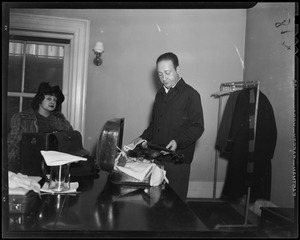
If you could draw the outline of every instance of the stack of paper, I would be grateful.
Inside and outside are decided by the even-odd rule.
[[[77,156],[61,152],[57,151],[45,151],[41,150],[41,153],[43,156],[47,165],[50,166],[56,166],[63,165],[69,163],[81,161],[87,161],[87,158]]]

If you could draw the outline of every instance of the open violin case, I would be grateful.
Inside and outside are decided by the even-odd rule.
[[[131,185],[139,185],[150,186],[150,179],[148,178],[144,179],[144,181],[140,181],[122,172],[115,169],[115,161],[119,154],[122,148],[123,135],[124,127],[124,118],[118,118],[107,121],[104,125],[97,144],[96,157],[101,170],[108,171],[111,175],[110,180],[111,178],[112,183],[118,184]],[[137,147],[136,151],[129,151],[128,156],[148,159],[152,158],[158,166],[163,168],[162,165],[155,161],[155,157],[156,158],[161,155],[160,151],[165,151],[170,153],[173,157],[174,161],[180,162],[183,158],[183,156],[178,154],[175,152],[160,146],[149,143],[147,148],[143,148],[140,146]]]

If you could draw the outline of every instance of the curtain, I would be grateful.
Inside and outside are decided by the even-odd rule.
[[[26,46],[26,54],[37,56],[37,57],[48,58],[63,59],[64,53],[64,47],[62,46],[49,45],[45,44],[27,43]],[[9,45],[9,54],[12,56],[24,55],[24,43],[18,42],[10,42]]]

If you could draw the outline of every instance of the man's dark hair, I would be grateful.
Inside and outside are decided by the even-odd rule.
[[[165,60],[169,60],[172,61],[173,64],[175,69],[179,66],[179,62],[178,58],[175,54],[171,52],[166,52],[168,53],[165,53],[161,55],[157,58],[156,64],[157,66],[158,62]]]

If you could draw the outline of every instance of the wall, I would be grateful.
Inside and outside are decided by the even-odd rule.
[[[88,73],[86,108],[86,124],[84,144],[89,151],[93,152],[103,125],[108,119],[125,117],[125,127],[123,143],[127,143],[141,134],[149,122],[150,113],[155,94],[157,90],[157,81],[154,74],[156,58],[161,54],[171,50],[179,56],[182,77],[200,93],[202,100],[204,114],[205,132],[197,144],[190,179],[189,197],[212,197],[212,188],[215,154],[214,145],[216,137],[218,112],[218,100],[211,97],[211,94],[219,90],[220,82],[243,81],[243,67],[246,19],[246,9],[190,9],[186,10],[176,9],[144,9],[52,9],[15,9],[14,11],[33,14],[55,16],[90,20],[90,49]],[[97,41],[102,41],[104,45],[103,64],[99,67],[93,65],[94,54],[92,49]],[[221,184],[224,179],[226,163],[221,161],[218,180]]]
[[[294,207],[294,193],[293,176],[294,133],[294,123],[295,119],[294,112],[294,106],[295,92],[294,83],[295,77],[294,73],[295,69],[295,58],[294,39],[295,31],[294,27],[295,3],[261,3],[247,11],[245,62],[245,69],[244,80],[261,80],[261,90],[268,98],[272,105],[274,110],[278,134],[276,147],[272,164],[272,179],[271,202],[279,206],[286,207]],[[282,34],[281,31],[291,31]],[[287,25],[289,17],[291,22]],[[288,46],[292,47],[288,51]]]

